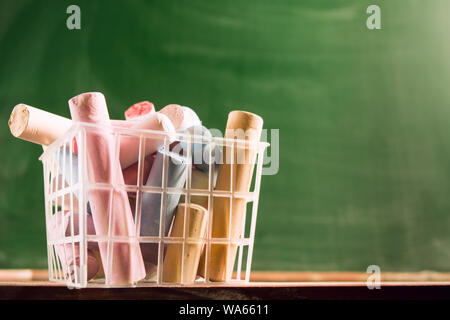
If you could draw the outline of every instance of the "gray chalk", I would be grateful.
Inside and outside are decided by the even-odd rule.
[[[161,202],[162,198],[161,193],[156,193],[144,192],[142,196],[141,223],[141,236],[158,236],[160,225],[160,213],[165,216],[164,236],[167,236],[172,220],[174,212],[178,204],[181,194],[179,193],[166,193],[165,198],[163,203]],[[166,165],[168,165],[167,172],[167,182],[166,187],[171,188],[183,188],[186,180],[186,173],[189,163],[187,158],[176,153],[160,148],[153,163],[149,176],[145,186],[162,187],[163,164],[165,156],[168,157]]]
[[[199,139],[197,141],[194,139],[191,145],[192,164],[194,164],[195,168],[207,174],[209,173],[209,168],[210,164],[213,166],[214,182],[216,181],[219,164],[222,163],[222,152],[220,148],[211,143],[207,143]],[[193,135],[208,138],[212,137],[211,133],[206,127],[202,126],[194,126],[189,128],[182,133],[187,133]],[[179,144],[183,150],[183,154],[187,155],[188,144],[184,141]],[[211,153],[211,159],[210,156],[210,151]]]

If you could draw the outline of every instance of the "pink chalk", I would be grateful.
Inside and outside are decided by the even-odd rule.
[[[144,143],[145,149],[145,156],[156,152],[158,148],[164,144],[165,137],[168,139],[169,143],[173,141],[173,136],[176,132],[174,126],[169,118],[166,115],[156,112],[144,117],[141,121],[137,121],[130,129],[140,130],[145,129],[159,131],[165,133],[165,135],[160,135],[153,138],[146,138]],[[122,168],[126,168],[137,162],[139,157],[139,143],[140,145],[139,137],[133,136],[127,136],[123,135],[120,139],[120,163]]]
[[[55,250],[59,258],[65,277],[71,279],[72,282],[81,281],[80,262],[80,249],[78,243],[74,242],[75,243],[59,244],[55,245]],[[74,214],[71,218],[69,211],[60,212],[62,211],[56,213],[51,217],[49,225],[49,234],[50,240],[61,240],[64,238],[72,235],[72,218],[73,220],[73,235],[75,236],[79,234],[78,222],[78,214]],[[99,262],[91,250],[87,250],[87,280],[94,278],[100,267]],[[93,227],[92,222],[87,219],[86,224],[87,224],[88,232],[93,232]]]
[[[128,128],[129,128],[136,124],[136,123],[131,121],[117,120],[110,120],[111,125],[115,127]],[[78,148],[75,136],[72,141],[73,151],[74,154],[78,154]]]
[[[171,121],[175,129],[178,130],[182,123],[184,118],[184,113],[183,109],[180,105],[174,104],[169,104],[160,110],[159,113],[166,115]]]
[[[117,127],[127,128],[131,128],[135,123],[130,121],[122,120],[110,120],[111,125]]]
[[[138,170],[138,163],[136,163],[123,170],[124,181],[126,185],[137,186]],[[143,175],[142,184],[145,184],[149,175],[155,156],[155,154],[147,155],[144,159]],[[134,192],[128,192],[129,197],[136,197],[136,193]]]
[[[154,104],[148,101],[142,101],[144,102],[140,102],[133,105],[124,112],[124,113],[126,120],[133,120],[138,119],[141,117],[149,114],[155,112]]]
[[[113,152],[115,145],[111,130],[104,129],[93,130],[86,130],[87,171],[89,183],[103,183],[112,184],[112,192],[105,190],[88,190],[88,197],[97,236],[118,236],[126,238],[120,242],[110,242],[110,251],[107,242],[99,242],[100,255],[104,267],[107,284],[115,285],[135,283],[145,277],[145,269],[139,245],[135,237],[135,228],[132,213],[126,191],[113,187],[125,183],[118,158]],[[111,126],[105,99],[102,93],[84,93],[70,99],[69,103],[72,120],[107,126]],[[112,258],[108,256],[108,252],[112,254]]]

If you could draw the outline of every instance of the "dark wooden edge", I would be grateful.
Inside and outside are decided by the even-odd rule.
[[[364,283],[253,283],[247,286],[214,286],[192,287],[151,287],[129,288],[99,288],[69,289],[62,285],[43,283],[24,282],[20,283],[3,283],[0,287],[0,299],[5,300],[132,300],[261,300],[450,300],[450,283],[381,283],[381,289],[368,289]]]

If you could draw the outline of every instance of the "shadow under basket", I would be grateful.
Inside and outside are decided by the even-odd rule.
[[[133,129],[76,122],[66,134],[46,148],[40,159],[43,164],[47,245],[49,280],[62,283],[73,288],[96,287],[191,286],[249,283],[264,152],[269,144],[264,142],[212,137],[204,127],[200,132],[168,134],[158,131]],[[124,156],[136,159],[135,163],[126,167],[120,165]]]

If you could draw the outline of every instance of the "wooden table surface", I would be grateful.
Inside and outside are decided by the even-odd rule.
[[[108,300],[113,299],[136,300],[165,300],[169,299],[188,300],[218,299],[223,300],[315,300],[392,300],[429,299],[450,300],[450,278],[448,274],[434,273],[414,273],[408,274],[393,273],[382,276],[381,289],[368,289],[366,281],[368,274],[360,273],[311,273],[303,272],[297,273],[275,272],[252,273],[252,281],[247,285],[203,285],[199,287],[188,286],[122,288],[102,288],[70,289],[62,284],[52,283],[45,280],[46,271],[18,270],[0,270],[0,299],[35,299],[39,300],[80,299],[95,299]],[[300,279],[304,281],[280,281],[280,279]],[[255,279],[275,279],[275,281],[255,281]]]

